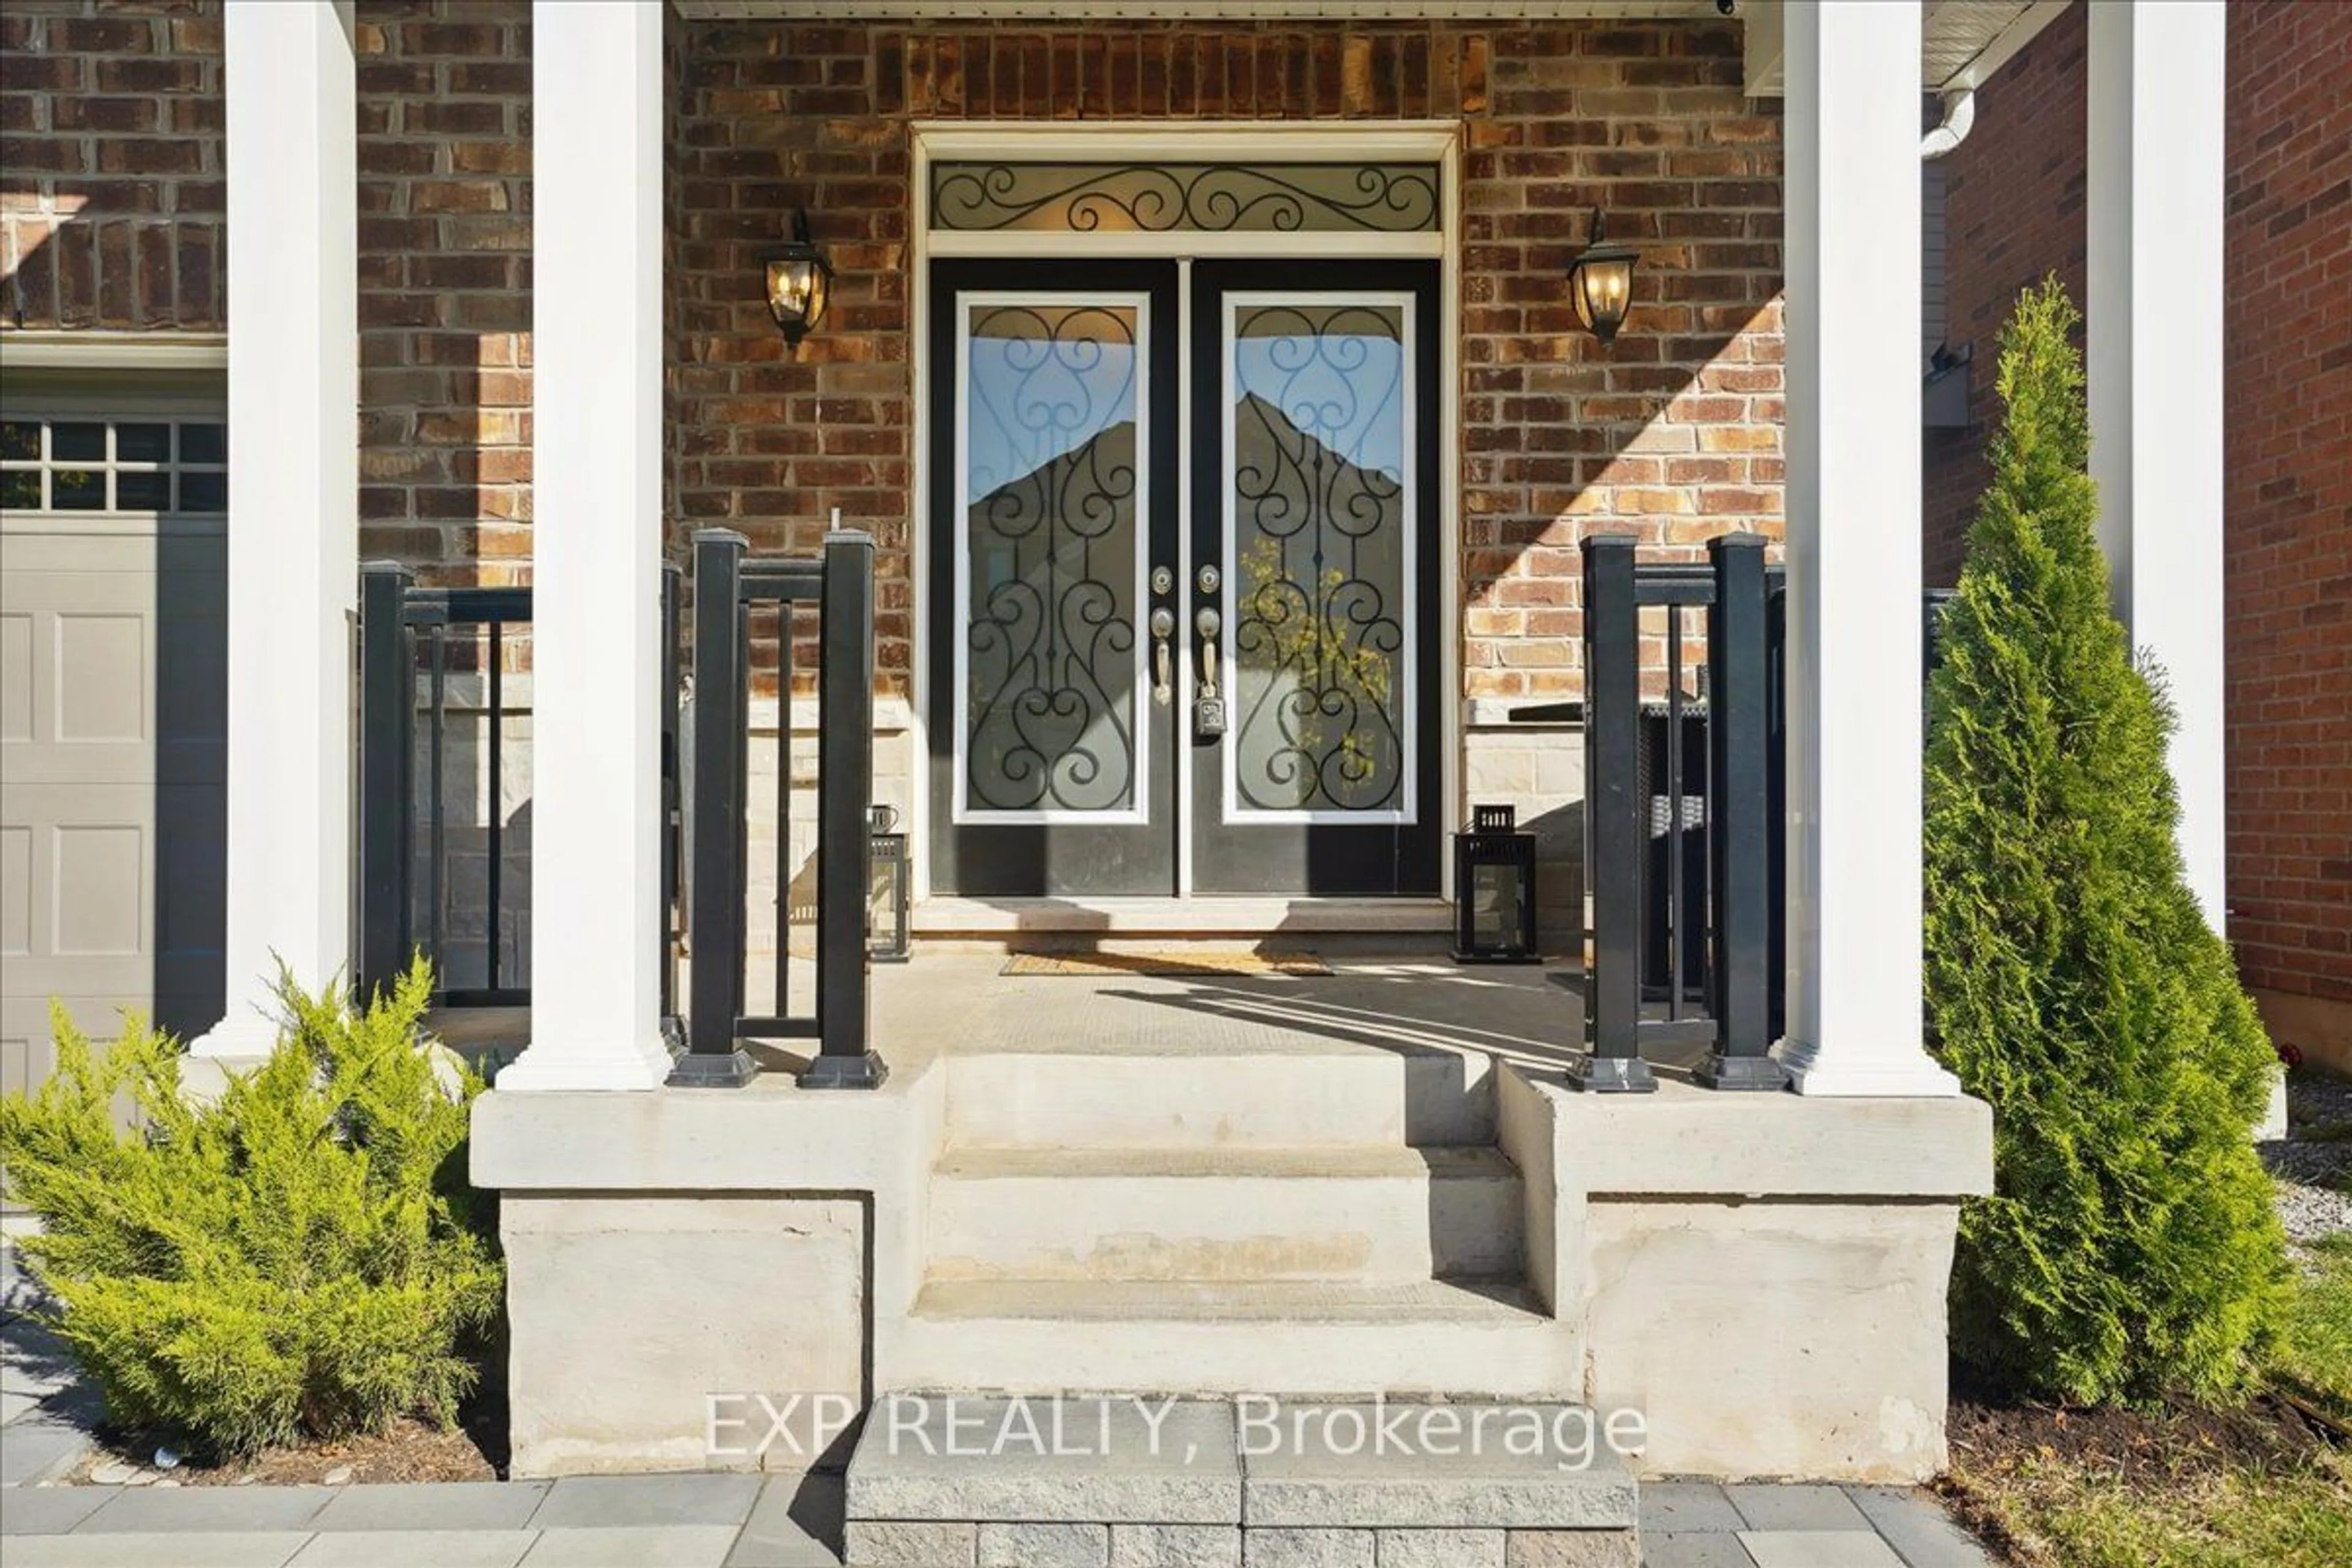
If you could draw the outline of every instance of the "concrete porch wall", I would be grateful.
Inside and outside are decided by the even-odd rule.
[[[488,1094],[476,1110],[472,1181],[501,1192],[509,1258],[515,1473],[541,1476],[651,1468],[807,1468],[813,1455],[779,1443],[764,1452],[707,1453],[713,1395],[849,1394],[861,1403],[899,1388],[1005,1388],[1005,1362],[980,1353],[942,1378],[940,1324],[918,1321],[936,1161],[946,1142],[959,1042],[1025,1016],[1031,1032],[1050,1037],[1054,1022],[1033,1000],[993,1013],[971,986],[996,961],[920,959],[885,986],[878,1038],[893,1076],[872,1094],[804,1094],[776,1072],[739,1091]],[[1587,1096],[1565,1088],[1559,1068],[1569,1054],[1516,1023],[1508,1006],[1480,1013],[1499,1145],[1523,1181],[1526,1277],[1538,1303],[1509,1359],[1523,1379],[1538,1361],[1568,1369],[1546,1395],[1647,1415],[1643,1473],[1916,1481],[1943,1466],[1945,1299],[1959,1198],[1990,1185],[1990,1113],[1973,1100],[1842,1099],[1708,1093],[1672,1077],[1654,1096]],[[1381,995],[1399,1039],[1435,1039],[1459,1008],[1446,986],[1367,963],[1363,1005],[1250,1002],[1252,1016],[1286,1007],[1300,1030],[1327,1018],[1318,1051],[1384,1051],[1369,1021]],[[1378,1309],[1338,1325],[1305,1320],[1267,1326],[1243,1372],[1267,1394],[1317,1392],[1351,1363],[1333,1348],[1381,1332]],[[1099,1369],[1137,1364],[1133,1324],[1076,1318],[1050,1323],[1055,1374],[1072,1392],[1130,1386]],[[1076,1115],[1106,1061],[1078,1037],[1045,1049],[1014,1110],[1034,1120],[1065,1080]],[[1160,1028],[1182,1016],[1151,1005],[1227,1005],[1211,987],[1187,997],[1122,977],[1095,1026],[1118,1028],[1113,1004]],[[1155,1341],[1156,1391],[1189,1394],[1187,1340]],[[1476,1365],[1432,1329],[1415,1323],[1421,1362]],[[1525,972],[1534,1005],[1573,1024],[1541,973]],[[1210,1053],[1192,1098],[1209,1105],[1225,1077]],[[1455,1394],[1521,1398],[1535,1385],[1446,1385]],[[1224,1383],[1236,1368],[1229,1339],[1213,1347]]]

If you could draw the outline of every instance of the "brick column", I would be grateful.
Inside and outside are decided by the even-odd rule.
[[[226,951],[227,1015],[193,1046],[196,1055],[247,1059],[265,1053],[275,1039],[273,983],[281,961],[297,983],[313,990],[347,974],[351,952],[351,622],[357,589],[357,319],[354,64],[345,7],[241,1],[226,10],[226,205],[238,242],[230,253],[227,795]]]

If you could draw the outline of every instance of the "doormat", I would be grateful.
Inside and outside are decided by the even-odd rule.
[[[1128,952],[1013,953],[1000,973],[1005,976],[1087,976],[1194,977],[1273,975],[1297,977],[1328,976],[1334,972],[1316,954],[1309,952],[1206,952],[1170,949]]]

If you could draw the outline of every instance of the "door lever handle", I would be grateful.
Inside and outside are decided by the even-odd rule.
[[[1155,644],[1156,679],[1152,693],[1154,703],[1165,707],[1172,701],[1172,658],[1171,642],[1175,626],[1173,612],[1162,605],[1154,609],[1150,618],[1150,629]]]
[[[1213,700],[1218,693],[1218,670],[1217,667],[1218,636],[1223,623],[1216,608],[1204,606],[1197,612],[1195,625],[1202,642],[1202,678],[1201,696]]]

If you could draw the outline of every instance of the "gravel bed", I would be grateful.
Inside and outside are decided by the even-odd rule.
[[[2352,1131],[2352,1082],[2297,1071],[2289,1078],[2289,1138],[2259,1145],[2263,1161],[2277,1181],[2276,1205],[2290,1241],[2307,1244],[2327,1235],[2352,1231],[2352,1136],[2315,1139],[2299,1136],[2309,1130]]]

